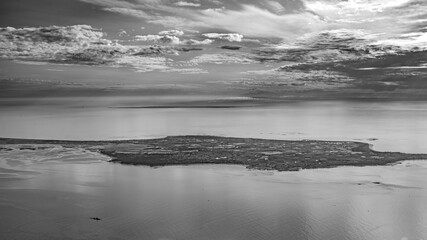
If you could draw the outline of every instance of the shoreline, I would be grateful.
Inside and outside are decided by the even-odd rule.
[[[0,138],[0,151],[8,151],[7,145],[44,145],[48,144],[57,145],[67,148],[81,148],[105,155],[111,158],[110,162],[132,165],[142,165],[154,167],[173,165],[211,164],[225,164],[242,165],[248,168],[262,170],[295,171],[303,169],[328,168],[343,166],[371,166],[392,164],[407,160],[418,160],[427,159],[427,154],[411,154],[396,152],[382,152],[373,150],[371,144],[362,142],[350,141],[304,140],[280,140],[249,138],[240,138],[199,135],[190,135],[186,136],[170,136],[162,138],[133,140],[109,140],[91,141],[20,139],[14,138]],[[37,146],[22,146],[19,150],[38,150]]]

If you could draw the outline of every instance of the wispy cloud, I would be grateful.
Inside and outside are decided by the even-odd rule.
[[[148,19],[152,19],[152,16],[148,14],[144,11],[137,9],[128,8],[116,7],[107,7],[109,8],[104,8],[105,11],[113,12],[135,17],[140,18]]]
[[[332,31],[344,29],[349,32],[354,31],[362,31],[368,35],[374,36],[378,42],[388,39],[405,39],[406,41],[383,42],[388,44],[421,45],[425,48],[425,43],[418,38],[404,34],[419,32],[425,32],[425,27],[427,12],[427,2],[422,0],[396,0],[392,1],[376,0],[350,0],[346,1],[316,0],[278,1],[273,0],[245,1],[220,1],[216,0],[204,1],[195,0],[181,1],[154,0],[140,1],[114,0],[79,0],[84,2],[97,5],[106,11],[114,12],[143,19],[147,22],[161,25],[167,28],[179,27],[204,32],[212,31],[231,32],[251,38],[272,38],[285,40],[289,44],[299,40],[300,36],[321,34],[326,31]]]
[[[231,54],[202,54],[187,62],[191,65],[197,66],[197,65],[209,63],[207,64],[245,64],[254,63],[254,61],[241,55]]]
[[[207,10],[196,13],[192,16],[199,24],[201,27],[223,29],[231,32],[235,32],[252,37],[259,37],[264,38],[273,37],[287,39],[291,39],[304,33],[314,30],[322,21],[317,16],[307,12],[295,14],[287,14],[281,15],[250,5],[242,5],[240,10],[227,10],[227,9],[215,11]]]
[[[197,2],[196,3],[194,2],[181,1],[174,3],[174,5],[182,7],[200,7],[201,5],[201,4]]]

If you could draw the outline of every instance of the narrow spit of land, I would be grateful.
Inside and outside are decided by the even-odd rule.
[[[172,136],[164,138],[140,140],[106,141],[75,141],[41,140],[20,139],[0,138],[0,151],[12,150],[7,146],[14,145],[19,145],[19,149],[26,150],[36,150],[47,144],[53,144],[68,148],[82,148],[112,157],[110,161],[125,164],[155,166],[201,164],[241,164],[253,169],[288,171],[296,171],[302,169],[327,168],[341,166],[355,166],[384,165],[404,160],[421,159],[427,159],[427,154],[408,154],[396,152],[380,152],[372,150],[368,143],[345,141],[326,141],[304,140],[298,141],[276,140],[206,136]]]

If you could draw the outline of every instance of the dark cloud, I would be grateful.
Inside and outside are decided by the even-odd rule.
[[[221,49],[234,50],[239,50],[243,47],[239,46],[225,45],[220,47]]]
[[[427,56],[427,51],[419,52],[408,52],[397,55],[385,55],[375,58],[368,58],[361,60],[351,60],[336,62],[328,62],[310,63],[284,66],[277,70],[285,73],[299,71],[310,73],[327,69],[328,72],[335,72],[352,80],[351,84],[352,88],[364,90],[371,90],[376,92],[387,91],[385,92],[393,91],[398,93],[398,90],[410,90],[416,92],[414,98],[420,97],[419,94],[427,89],[427,84],[424,80],[427,76],[427,66],[423,67]]]

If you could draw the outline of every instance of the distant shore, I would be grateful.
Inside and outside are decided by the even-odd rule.
[[[222,137],[210,136],[172,136],[164,138],[141,140],[97,141],[77,141],[43,140],[0,138],[0,151],[10,151],[8,145],[20,145],[19,150],[37,150],[47,144],[60,145],[67,148],[82,148],[109,156],[112,162],[124,164],[153,166],[202,164],[240,164],[252,169],[287,171],[297,171],[301,169],[328,168],[340,166],[363,166],[384,165],[406,160],[427,159],[427,154],[410,154],[395,152],[381,152],[372,150],[368,143],[348,141],[327,141],[305,140],[296,141]]]

